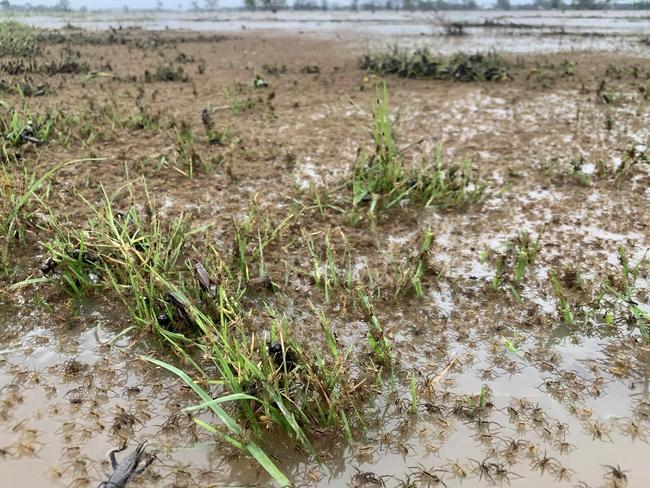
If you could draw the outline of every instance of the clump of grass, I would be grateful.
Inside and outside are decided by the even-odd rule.
[[[272,424],[277,426],[294,437],[309,451],[313,449],[309,440],[309,428],[341,428],[348,438],[352,437],[351,420],[359,415],[357,406],[370,390],[365,384],[371,384],[377,371],[369,370],[362,373],[363,378],[353,378],[350,367],[351,353],[342,349],[323,313],[316,309],[323,335],[320,342],[314,338],[315,347],[305,350],[291,335],[290,326],[285,317],[268,307],[266,312],[272,317],[268,340],[245,332],[241,322],[233,322],[227,327],[216,327],[217,339],[202,347],[205,357],[209,357],[218,372],[218,378],[208,379],[209,383],[222,385],[214,399],[214,391],[209,395],[186,373],[166,363],[149,359],[175,373],[196,392],[204,402],[186,410],[193,411],[210,408],[222,424],[209,424],[199,419],[194,419],[198,425],[253,455],[274,479],[283,486],[288,486],[288,481],[257,446],[256,439],[262,436]],[[236,406],[227,413],[223,410],[214,408],[237,400]],[[210,319],[203,317],[206,328]]]
[[[323,287],[325,295],[326,302],[329,302],[332,290],[339,288],[351,292],[355,286],[350,253],[344,250],[343,256],[339,258],[331,241],[330,234],[326,233],[322,246],[318,246],[313,239],[306,237],[307,244],[312,264],[311,275],[312,279],[315,284]]]
[[[396,296],[403,292],[408,290],[413,292],[418,297],[424,296],[423,279],[425,275],[430,268],[428,260],[428,256],[433,244],[433,232],[428,227],[422,230],[418,251],[409,256],[406,263],[401,272],[397,284],[395,294]]]
[[[210,144],[217,145],[224,145],[229,137],[229,131],[227,127],[219,130],[215,128],[214,120],[213,118],[211,109],[209,107],[204,109],[203,109],[201,118],[205,131],[207,140]]]
[[[15,109],[0,101],[0,135],[6,142],[15,147],[17,147],[27,142],[31,142],[40,144],[48,141],[53,133],[54,126],[57,120],[57,116],[56,112],[52,112],[42,115],[31,113],[25,104],[21,109]]]
[[[125,304],[137,325],[149,327],[159,326],[159,317],[163,314],[167,316],[169,322],[175,322],[179,327],[193,324],[183,314],[181,300],[170,299],[168,295],[174,292],[166,283],[177,280],[179,274],[178,262],[190,231],[187,219],[182,216],[164,225],[151,209],[143,215],[134,206],[123,212],[115,210],[111,197],[104,191],[102,207],[96,208],[88,203],[94,214],[94,218],[90,220],[88,229],[76,229],[66,224],[53,221],[54,238],[44,244],[55,264],[59,275],[71,293],[79,295],[100,284],[114,290]]]
[[[40,53],[40,49],[36,34],[36,30],[28,26],[12,21],[4,21],[0,23],[0,57],[16,58],[14,60],[24,67],[24,71],[36,71],[36,57]],[[15,63],[10,63],[4,67],[15,65]],[[12,71],[6,69],[4,71]]]
[[[252,104],[249,100],[238,97],[232,94],[230,90],[226,86],[222,86],[222,92],[223,96],[226,100],[227,106],[233,115],[239,115],[244,111],[252,106]]]
[[[549,273],[549,277],[554,291],[559,303],[560,313],[562,320],[565,325],[572,325],[575,320],[576,313],[574,309],[570,304],[566,294],[555,270],[551,270]]]
[[[366,319],[368,324],[367,341],[371,357],[376,364],[383,367],[388,367],[392,361],[392,346],[375,312],[371,302],[365,290],[359,287],[357,294],[361,310],[366,314]]]
[[[395,74],[402,77],[420,77],[443,80],[465,81],[503,81],[511,79],[510,64],[498,53],[476,54],[458,53],[449,58],[444,58],[432,55],[428,49],[418,49],[412,52],[405,51],[395,47],[391,51],[375,54],[367,54],[361,57],[360,64],[362,69],[380,74]]]
[[[256,401],[255,397],[245,394],[231,394],[215,399],[195,381],[183,371],[168,363],[149,357],[141,358],[166,369],[181,378],[199,397],[204,402],[199,405],[186,409],[186,411],[205,409],[210,409],[223,424],[226,429],[221,429],[196,418],[194,419],[196,424],[224,440],[234,447],[251,455],[282,488],[291,486],[291,482],[255,442],[246,438],[246,432],[237,422],[221,405],[229,402]]]
[[[21,98],[42,96],[50,94],[53,91],[48,83],[35,84],[33,80],[24,77],[22,81],[8,82],[0,79],[0,94],[10,93],[15,93]]]
[[[165,224],[159,220],[148,203],[143,212],[137,211],[135,204],[122,214],[114,209],[114,199],[104,192],[103,204],[98,208],[92,207],[94,215],[87,229],[75,230],[54,221],[55,238],[47,243],[57,273],[72,294],[79,295],[94,287],[108,288],[122,299],[138,327],[157,333],[192,369],[187,373],[166,363],[152,360],[182,378],[205,402],[191,410],[210,408],[223,425],[213,425],[197,419],[198,424],[255,457],[276,480],[285,484],[286,478],[255,443],[272,426],[279,427],[308,450],[312,449],[309,437],[310,429],[339,428],[351,439],[351,423],[359,415],[357,406],[370,395],[379,368],[358,367],[349,351],[343,350],[323,313],[316,310],[322,334],[305,347],[292,335],[293,328],[286,317],[267,305],[263,313],[271,319],[264,333],[252,333],[246,321],[255,309],[245,310],[243,298],[253,259],[258,259],[260,273],[264,272],[263,249],[286,224],[286,219],[270,232],[262,231],[256,211],[251,213],[248,220],[238,227],[237,255],[231,266],[213,247],[202,250],[203,261],[181,265],[182,258],[189,253],[188,239],[192,234],[186,219],[180,218]],[[374,363],[384,365],[390,363],[390,347],[367,296],[359,296],[369,317],[368,339]],[[207,383],[217,385],[209,394],[197,385]],[[227,411],[219,406],[227,402],[234,403]]]
[[[49,193],[49,181],[62,167],[89,160],[77,160],[56,164],[48,170],[39,175],[36,171],[30,172],[25,166],[18,176],[14,167],[10,167],[7,161],[0,162],[0,264],[4,274],[8,274],[9,252],[12,241],[24,242],[27,226],[33,220],[33,216],[37,209],[34,204],[46,199]]]
[[[538,232],[537,238],[533,239],[528,232],[521,232],[515,238],[504,243],[492,257],[496,268],[494,277],[492,281],[492,288],[496,290],[500,289],[503,285],[507,285],[514,294],[518,297],[516,289],[524,279],[529,266],[535,263],[537,255],[541,249],[541,237],[543,233],[543,229]]]
[[[605,319],[609,325],[622,322],[627,323],[637,328],[644,339],[650,340],[650,314],[648,304],[642,304],[642,294],[638,292],[636,285],[645,257],[634,264],[630,262],[627,252],[624,247],[619,247],[618,252],[620,271],[618,275],[610,274],[602,285],[602,291],[596,303],[601,307],[606,306]]]
[[[69,46],[64,46],[61,51],[59,61],[53,60],[39,67],[40,71],[46,73],[51,76],[57,74],[72,74],[85,73],[90,70],[88,63],[79,61],[80,53],[75,51]]]
[[[414,201],[427,206],[446,208],[460,205],[464,203],[481,202],[484,196],[485,185],[474,181],[471,176],[470,163],[466,160],[457,165],[444,165],[440,150],[431,164],[414,170],[404,170],[401,156],[397,148],[393,130],[386,86],[382,84],[377,90],[377,97],[373,105],[373,116],[371,131],[375,149],[372,154],[361,158],[353,168],[351,185],[353,196],[353,208],[369,203],[368,214],[373,218],[380,209],[386,209],[406,200]]]
[[[206,171],[209,169],[208,165],[204,164],[203,160],[195,148],[195,139],[190,125],[186,121],[181,121],[180,126],[174,128],[174,132],[176,141],[176,153],[177,157],[186,169],[185,171],[180,168],[174,168],[189,178],[193,178],[195,169],[198,165],[202,165]]]
[[[140,105],[136,111],[123,118],[119,119],[118,122],[120,126],[132,129],[141,130],[159,130],[161,123],[161,117],[160,113],[153,113],[147,110],[144,106]]]
[[[144,79],[147,83],[156,81],[161,82],[184,82],[188,81],[188,77],[184,71],[183,66],[178,66],[175,68],[165,65],[158,65],[154,73],[145,70]]]
[[[584,296],[584,284],[571,273],[561,276],[554,270],[549,271],[549,278],[555,294],[558,300],[559,310],[563,322],[567,325],[604,325],[608,328],[612,328],[622,325],[627,325],[636,330],[646,340],[650,340],[650,313],[648,313],[647,295],[648,291],[638,285],[638,278],[646,261],[645,257],[634,263],[630,262],[627,250],[621,246],[618,250],[618,255],[620,268],[608,274],[604,281],[591,292],[592,296]]]

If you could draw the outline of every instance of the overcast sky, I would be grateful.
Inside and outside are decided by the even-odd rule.
[[[126,4],[131,9],[152,9],[156,8],[157,0],[70,0],[71,5],[75,9],[85,6],[90,9],[121,9]],[[18,5],[23,5],[27,3],[34,5],[41,5],[52,6],[58,3],[58,0],[9,0],[11,4]],[[165,8],[172,9],[177,9],[179,5],[188,10],[192,4],[191,0],[162,0]],[[237,7],[243,5],[243,0],[218,0],[219,7]],[[329,4],[342,4],[350,0],[330,0]],[[491,4],[495,1],[485,0],[478,0],[478,4]],[[515,0],[511,0],[512,4],[520,3],[520,1]],[[203,0],[197,0],[199,4],[203,4]],[[289,0],[290,5],[293,0]]]
[[[69,0],[74,9],[85,6],[91,9],[107,9],[116,8],[120,9],[126,4],[132,9],[152,9],[156,8],[157,0]],[[34,5],[41,5],[52,6],[58,3],[58,0],[9,0],[11,4],[18,5],[23,5],[27,3]],[[167,8],[177,8],[181,5],[185,8],[191,8],[191,0],[163,0],[163,5]],[[219,5],[225,7],[237,6],[243,4],[243,0],[219,0]],[[203,0],[198,0],[199,4],[203,4]]]

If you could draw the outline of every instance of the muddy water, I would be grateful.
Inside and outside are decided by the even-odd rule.
[[[397,486],[397,480],[428,480],[424,471],[436,474],[449,486],[473,486],[487,486],[509,482],[514,486],[576,486],[577,481],[600,487],[607,478],[607,464],[629,470],[629,486],[642,486],[648,450],[646,436],[650,414],[650,349],[636,345],[627,332],[603,329],[586,333],[557,325],[543,334],[523,334],[485,305],[482,321],[502,321],[501,329],[460,326],[470,314],[457,311],[464,305],[443,297],[444,289],[426,301],[384,319],[393,329],[400,360],[423,386],[427,377],[437,380],[421,390],[417,415],[410,414],[410,398],[396,398],[388,381],[384,397],[373,406],[375,420],[353,446],[329,446],[319,467],[286,446],[270,450],[286,471],[309,486],[358,486],[360,472],[371,472],[385,480],[387,486]],[[139,485],[143,486],[210,486],[214,483],[267,483],[254,466],[196,431],[180,409],[195,400],[172,379],[132,359],[138,354],[138,337],[125,337],[110,343],[117,331],[104,320],[100,311],[81,310],[78,325],[65,329],[44,328],[45,320],[34,310],[24,317],[25,324],[14,324],[5,331],[13,336],[2,351],[2,402],[0,444],[3,450],[2,473],[7,486],[84,486],[97,483],[107,471],[106,451],[128,439],[148,439],[158,458]],[[487,388],[488,414],[478,419],[466,412],[469,397]],[[506,337],[518,346],[513,352],[503,345]],[[334,322],[344,337],[345,322]],[[612,374],[622,362],[629,370]],[[450,317],[435,317],[441,309]],[[482,472],[481,464],[493,466]]]

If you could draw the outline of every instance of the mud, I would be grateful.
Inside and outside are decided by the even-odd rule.
[[[295,205],[303,209],[265,252],[266,266],[280,292],[262,291],[247,300],[252,330],[268,329],[265,301],[285,315],[299,341],[313,343],[320,325],[309,304],[322,308],[341,342],[355,355],[364,355],[366,319],[345,289],[332,290],[329,301],[313,280],[305,235],[320,243],[329,232],[338,258],[348,254],[357,282],[375,282],[383,295],[372,303],[394,346],[395,368],[366,409],[367,423],[348,444],[341,432],[312,432],[315,454],[308,453],[272,430],[261,444],[297,486],[646,486],[648,456],[650,344],[628,320],[608,324],[600,315],[565,325],[548,271],[558,269],[567,293],[589,302],[608,276],[621,276],[618,247],[625,247],[631,262],[640,264],[633,298],[648,308],[648,232],[650,165],[642,161],[616,173],[631,145],[644,152],[649,142],[650,120],[646,98],[650,68],[646,56],[591,52],[525,55],[512,80],[504,83],[460,83],[387,77],[398,142],[407,165],[419,165],[439,149],[450,162],[468,158],[490,190],[485,203],[444,210],[405,204],[380,214],[376,222],[353,226],[339,212],[317,212],[313,203],[314,192],[341,185],[360,151],[371,151],[370,110],[378,77],[361,71],[356,63],[367,47],[339,32],[338,39],[265,32],[228,34],[208,42],[188,32],[132,32],[129,37],[167,39],[153,48],[131,43],[78,44],[78,59],[111,76],[88,79],[80,75],[40,75],[53,90],[27,104],[41,114],[54,107],[78,117],[69,142],[58,136],[42,146],[25,145],[20,150],[31,168],[47,168],[54,162],[90,156],[105,158],[61,170],[52,181],[47,207],[62,220],[83,228],[92,212],[78,195],[97,205],[103,185],[110,193],[133,181],[134,197],[120,197],[118,204],[145,207],[143,182],[163,218],[189,211],[195,225],[208,227],[201,239],[232,255],[232,220],[241,221],[254,204],[278,224]],[[14,290],[9,285],[39,274],[49,236],[37,219],[29,225],[25,244],[12,243],[10,274],[0,281],[0,470],[7,486],[96,486],[111,470],[105,453],[127,441],[131,449],[146,437],[157,459],[139,479],[139,486],[273,486],[267,475],[251,460],[199,429],[183,409],[198,400],[179,380],[139,359],[140,354],[178,362],[172,352],[146,329],[123,331],[132,324],[124,307],[111,294],[99,291],[82,300],[68,296],[56,280]],[[541,248],[521,283],[494,289],[496,254],[523,231],[540,237]],[[401,264],[415,251],[422,228],[429,227],[435,237],[423,297],[393,295]],[[189,80],[144,82],[145,70],[155,73],[157,65],[181,66]],[[200,118],[205,107],[212,108],[215,128],[228,131],[223,145],[209,143]],[[177,133],[184,122],[193,133],[193,178]],[[156,127],[122,126],[116,121],[140,114],[157,117]],[[415,378],[418,402],[415,413],[406,383]],[[58,59],[59,45],[51,45],[41,59]],[[267,74],[262,65],[287,66],[286,72]],[[267,80],[269,88],[253,88],[256,74]],[[603,102],[602,80],[615,103]],[[3,97],[12,106],[21,100],[10,92]],[[304,66],[319,66],[319,73],[305,73]],[[242,110],[232,110],[233,97],[242,102]],[[569,279],[577,268],[580,286]],[[1,74],[7,83],[23,79]]]

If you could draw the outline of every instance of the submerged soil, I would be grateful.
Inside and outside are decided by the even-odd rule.
[[[645,156],[650,130],[647,96],[650,85],[650,62],[645,58],[595,52],[514,57],[510,81],[467,83],[386,77],[397,140],[407,167],[429,163],[439,150],[445,162],[471,161],[474,175],[489,187],[485,202],[444,209],[403,204],[354,225],[341,212],[317,210],[313,195],[324,188],[340,188],[361,153],[372,152],[371,109],[379,76],[360,71],[357,58],[365,51],[342,36],[336,39],[256,32],[221,36],[180,32],[143,33],[136,30],[115,33],[102,43],[71,43],[75,58],[96,74],[0,75],[9,86],[19,81],[49,85],[45,95],[25,99],[30,111],[41,114],[55,108],[78,117],[69,141],[56,136],[44,145],[23,144],[19,152],[29,168],[43,171],[57,162],[88,157],[102,158],[64,168],[54,176],[45,206],[29,224],[25,243],[11,242],[9,275],[0,279],[0,471],[7,486],[95,486],[110,471],[105,452],[128,441],[130,448],[146,437],[157,458],[134,486],[272,486],[269,477],[251,460],[199,429],[184,409],[198,400],[177,378],[138,359],[141,353],[174,362],[173,353],[143,328],[115,337],[132,324],[126,311],[110,293],[95,292],[82,299],[68,295],[58,280],[12,289],[9,285],[41,274],[49,211],[70,226],[85,226],[93,203],[132,182],[134,194],[117,198],[116,206],[145,208],[145,188],[162,218],[189,213],[195,226],[206,226],[200,240],[232,255],[233,221],[241,222],[253,205],[277,226],[295,205],[302,209],[265,252],[266,266],[279,290],[258,292],[247,300],[251,330],[265,331],[269,320],[264,302],[285,314],[297,339],[319,349],[319,322],[310,306],[322,308],[342,344],[354,355],[365,355],[367,318],[353,307],[349,292],[339,289],[325,293],[310,277],[312,266],[305,239],[321,243],[328,234],[340,258],[347,255],[356,281],[374,282],[385,291],[372,304],[393,345],[394,366],[379,395],[367,404],[366,426],[356,430],[352,444],[339,432],[312,432],[315,454],[309,454],[272,430],[261,444],[297,486],[646,486],[650,405],[650,344],[626,316],[609,322],[599,317],[567,324],[548,272],[556,269],[566,293],[578,304],[593,301],[605,279],[621,277],[620,246],[638,269],[633,300],[647,308],[649,288],[647,269],[650,162]],[[541,247],[522,281],[493,287],[498,249],[524,231],[539,239]],[[394,294],[404,262],[416,252],[423,227],[435,235],[422,297]],[[215,128],[223,133],[223,144],[209,144],[200,118],[204,108],[212,110]],[[182,67],[186,81],[144,80],[160,66]],[[48,45],[39,60],[60,59],[61,44]],[[182,126],[194,136],[189,153],[177,137]],[[414,412],[408,384],[415,377],[418,401]],[[2,98],[13,107],[23,102],[9,90]],[[257,75],[269,86],[253,87]],[[116,123],[132,115],[133,124]]]

